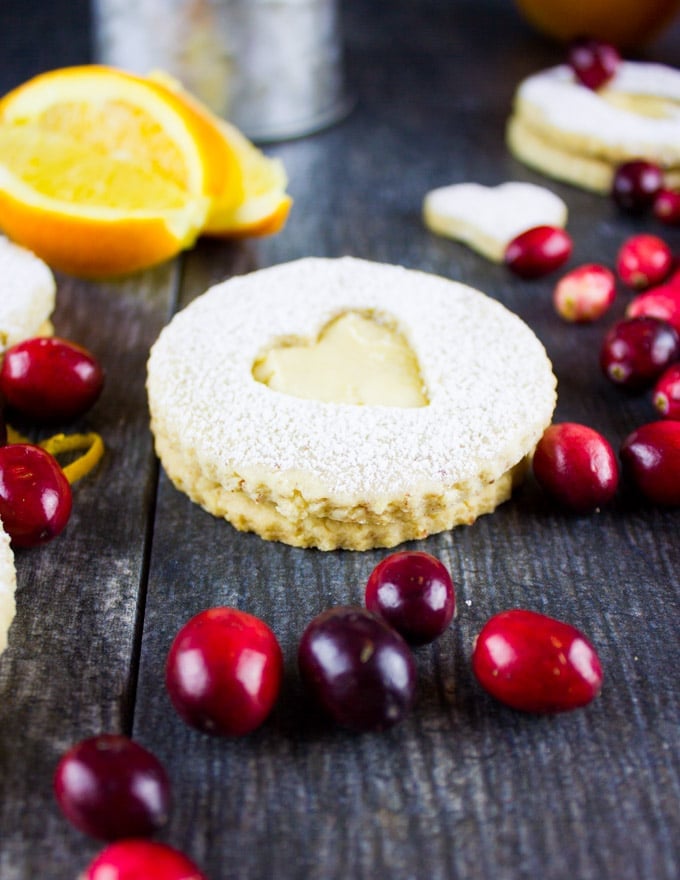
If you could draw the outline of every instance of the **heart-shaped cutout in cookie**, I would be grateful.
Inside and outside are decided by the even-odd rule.
[[[335,317],[324,326],[316,339],[287,338],[276,342],[258,356],[253,365],[252,372],[255,379],[273,390],[301,398],[337,403],[370,406],[417,407],[426,406],[429,402],[417,358],[395,321],[386,316],[368,312],[348,311]]]
[[[542,225],[564,227],[567,219],[567,206],[559,197],[544,187],[522,182],[507,182],[494,187],[473,183],[454,184],[433,190],[426,195],[423,206],[423,215],[426,226],[436,233],[460,241],[494,262],[502,262],[508,244],[520,234],[534,227]]]

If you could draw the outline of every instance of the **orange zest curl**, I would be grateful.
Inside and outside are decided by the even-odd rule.
[[[104,455],[105,448],[101,436],[94,432],[84,434],[74,434],[68,435],[61,433],[52,436],[36,444],[56,458],[61,454],[82,451],[82,454],[68,464],[61,467],[69,483],[72,484],[92,471]],[[8,443],[31,443],[32,441],[22,435],[10,426],[7,426]]]

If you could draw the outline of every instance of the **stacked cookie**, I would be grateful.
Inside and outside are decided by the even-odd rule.
[[[206,292],[170,322],[151,349],[147,387],[157,454],[174,484],[210,512],[265,538],[303,547],[363,549],[394,545],[474,521],[508,498],[554,411],[556,382],[544,348],[529,327],[500,304],[468,286],[419,271],[350,258],[328,259],[307,258],[230,279]],[[400,399],[389,369],[390,388],[362,388],[351,364],[360,358],[368,375],[387,350],[396,355],[418,393]],[[319,345],[329,346],[329,335],[336,336],[340,394],[319,382],[314,352]]]
[[[568,65],[562,65],[531,75],[518,86],[507,130],[507,140],[511,152],[524,163],[549,176],[586,189],[602,193],[610,192],[615,168],[625,161],[642,158],[657,164],[665,171],[668,186],[680,185],[680,71],[660,64],[624,61],[607,85],[597,90],[590,89],[579,83]]]

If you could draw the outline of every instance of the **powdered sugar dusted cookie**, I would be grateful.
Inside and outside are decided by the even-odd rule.
[[[579,83],[568,65],[561,65],[530,76],[518,86],[508,130],[508,145],[516,157],[550,176],[590,189],[606,193],[610,188],[614,171],[618,164],[634,158],[646,158],[668,170],[671,183],[680,176],[680,71],[660,64],[624,61],[607,85],[598,90],[592,90]]]
[[[333,259],[307,258],[231,279],[210,289],[169,322],[150,351],[147,385],[152,426],[158,456],[175,485],[212,513],[226,518],[237,528],[301,547],[364,549],[391,545],[471,522],[507,499],[551,417],[555,403],[555,379],[542,344],[522,321],[497,302],[470,287],[425,273],[351,258]],[[372,346],[383,346],[381,329],[393,334],[389,344],[411,378],[409,400],[372,396],[373,403],[337,402],[336,391],[326,396],[322,387],[307,397],[304,362],[339,321],[332,356],[340,365],[357,356],[349,346],[363,346],[362,356],[370,363]],[[361,400],[362,390],[352,378],[342,392],[344,401]],[[292,367],[271,353],[293,347]],[[271,377],[281,371],[276,391]]]
[[[7,646],[7,636],[9,628],[15,615],[15,601],[16,577],[13,552],[10,545],[10,540],[0,521],[0,655]]]
[[[0,357],[7,348],[26,338],[51,332],[49,320],[55,304],[56,283],[51,271],[45,263],[29,251],[10,242],[7,238],[0,236]]]
[[[461,183],[438,188],[429,192],[424,199],[423,214],[426,225],[434,232],[462,242],[492,261],[502,262],[508,244],[520,234],[535,226],[544,225],[564,227],[567,220],[567,206],[559,197],[545,188],[530,183],[516,182],[507,182],[491,188],[477,183]]]

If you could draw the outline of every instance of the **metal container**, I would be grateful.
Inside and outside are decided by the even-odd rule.
[[[276,141],[307,134],[326,127],[344,116],[350,107],[344,88],[342,43],[337,0],[92,0],[95,58],[100,62],[144,75],[157,68],[173,75],[215,112],[234,123],[247,137],[259,142]]]

